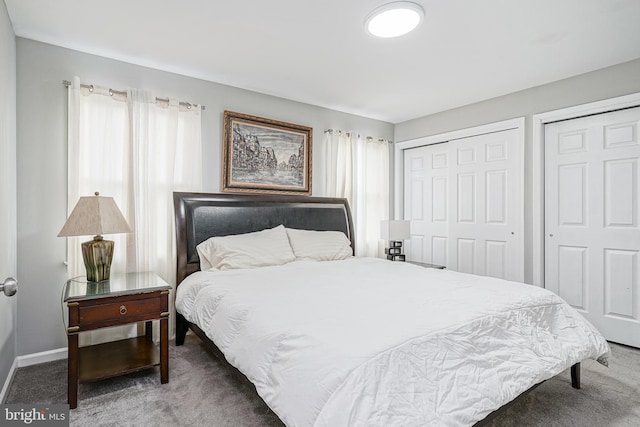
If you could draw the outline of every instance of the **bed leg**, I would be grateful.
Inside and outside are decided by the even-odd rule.
[[[571,379],[572,387],[576,389],[580,389],[580,363],[575,363],[571,368]]]
[[[176,347],[184,344],[185,339],[189,326],[187,320],[181,314],[176,312]]]

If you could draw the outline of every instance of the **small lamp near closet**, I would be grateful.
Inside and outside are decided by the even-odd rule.
[[[92,282],[99,282],[109,280],[114,247],[114,241],[104,240],[102,234],[128,233],[133,232],[112,197],[100,196],[97,191],[94,196],[81,197],[57,237],[64,237],[90,235],[94,235],[93,240],[82,243],[82,252],[86,271],[87,281]]]
[[[397,261],[405,261],[405,256],[402,251],[403,241],[410,238],[410,221],[402,220],[383,220],[381,223],[381,228],[380,235],[383,240],[387,240],[389,244],[385,251],[388,260]]]

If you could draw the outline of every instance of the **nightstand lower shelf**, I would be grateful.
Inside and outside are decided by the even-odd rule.
[[[89,346],[79,348],[79,383],[92,382],[151,368],[160,365],[160,351],[158,346],[145,336],[133,338]]]

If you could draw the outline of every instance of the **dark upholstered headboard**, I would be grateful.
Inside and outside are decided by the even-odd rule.
[[[281,224],[289,228],[325,231],[343,231],[351,241],[352,250],[354,246],[353,223],[347,199],[298,196],[280,196],[260,195],[174,192],[175,219],[177,240],[177,285],[189,274],[199,270],[199,259],[195,246],[211,237],[247,233],[275,227]]]

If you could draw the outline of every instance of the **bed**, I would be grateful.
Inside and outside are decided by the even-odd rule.
[[[340,232],[346,239],[353,255],[353,222],[345,199],[291,196],[174,193],[177,241],[176,344],[181,345],[189,328],[217,355],[254,386],[261,397],[287,426],[351,426],[472,425],[486,422],[521,395],[547,379],[571,367],[573,388],[580,388],[580,361],[590,358],[605,364],[609,349],[604,338],[573,309],[549,291],[528,285],[371,258],[349,257],[320,261],[301,258],[256,268],[201,271],[197,246],[213,237],[247,235],[264,230],[308,230],[312,232]]]

